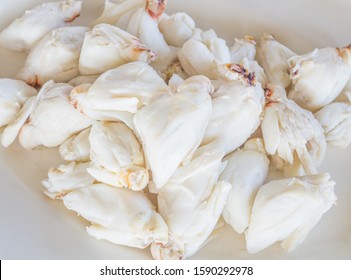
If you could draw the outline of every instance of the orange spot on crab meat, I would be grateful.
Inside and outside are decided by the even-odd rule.
[[[70,18],[66,19],[65,22],[68,23],[72,22],[81,15],[79,14],[81,13],[77,13],[75,14]]]

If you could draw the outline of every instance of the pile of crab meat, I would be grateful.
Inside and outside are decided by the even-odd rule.
[[[67,208],[76,212],[92,224],[87,228],[88,235],[117,244],[140,248],[149,247],[154,259],[183,259],[191,257],[212,238],[220,235],[221,230],[226,223],[239,234],[244,234],[248,253],[256,253],[278,242],[289,252],[299,245],[322,217],[336,202],[333,182],[328,173],[318,173],[318,166],[323,162],[328,144],[343,148],[347,147],[351,140],[351,66],[351,47],[316,49],[306,54],[298,55],[267,33],[258,42],[251,36],[236,40],[231,47],[212,30],[202,31],[190,16],[181,12],[169,15],[164,12],[166,0],[146,0],[106,1],[103,12],[90,26],[75,26],[72,22],[80,14],[82,2],[73,0],[42,4],[27,12],[0,32],[0,45],[11,50],[29,54],[14,79],[0,79],[0,112],[1,144],[7,148],[17,138],[24,149],[50,148],[57,147],[65,164],[50,169],[43,185],[48,196],[62,201]],[[279,171],[280,177],[271,181],[269,173]],[[50,14],[50,21],[46,20],[43,14]]]

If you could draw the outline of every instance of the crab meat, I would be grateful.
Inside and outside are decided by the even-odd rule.
[[[89,29],[85,27],[61,27],[63,28],[55,29],[46,35],[32,48],[26,60],[23,68],[17,73],[16,78],[24,80],[28,84],[35,86],[41,86],[49,80],[53,80],[56,82],[66,82],[77,76],[79,72],[78,65],[79,57],[85,34]]]
[[[168,238],[168,231],[167,226],[163,219],[155,210],[155,208],[143,192],[136,192],[131,190],[112,187],[104,184],[94,184],[89,186],[83,187],[70,192],[62,198],[65,206],[70,210],[74,211],[87,220],[91,222],[91,226],[87,228],[88,234],[98,239],[102,239],[116,244],[139,248],[144,248],[153,242],[161,243],[166,243]]]
[[[225,165],[222,159],[224,155],[223,148],[220,144],[213,142],[198,149],[189,163],[178,168],[166,185],[162,188],[158,194],[158,201],[159,211],[168,226],[169,232],[169,240],[167,244],[159,244],[156,242],[151,245],[151,250],[152,254],[155,259],[183,259],[191,257],[202,247],[216,227],[226,201],[231,186],[228,182],[217,181],[219,176]]]
[[[90,160],[90,144],[89,140],[90,128],[86,128],[88,129],[83,130],[79,133],[70,137],[61,144],[59,148],[59,152],[62,158],[66,161],[86,162]]]
[[[326,142],[323,129],[319,122],[315,118],[312,113],[298,106],[294,101],[287,99],[285,90],[280,86],[275,86],[269,83],[266,93],[267,101],[261,126],[266,149],[268,154],[278,157],[282,160],[274,162],[281,164],[275,166],[280,169],[293,165],[296,158],[300,161],[304,169],[306,174],[312,174],[316,173],[316,167],[321,164],[324,158],[326,150]]]
[[[190,159],[201,142],[210,117],[212,108],[210,96],[212,89],[210,80],[203,76],[194,76],[181,83],[173,94],[165,94],[161,96],[156,100],[143,108],[135,114],[134,121],[136,131],[142,143],[146,158],[152,172],[153,180],[157,188],[161,188],[170,178],[180,164],[186,162]]]
[[[288,64],[287,60],[296,54],[279,42],[270,34],[264,34],[257,49],[256,58],[258,62],[263,68],[268,79],[268,82],[287,88],[290,84],[289,64]]]
[[[19,18],[14,21],[0,33],[0,45],[14,51],[22,52],[23,51],[29,51],[45,34],[54,29],[65,26],[80,15],[82,1],[67,0],[62,1],[44,3],[32,9],[27,11]]]
[[[124,26],[120,26],[119,22],[126,18],[129,20],[131,15],[137,10],[146,6],[146,2],[149,0],[123,0],[118,3],[107,0],[105,0],[103,11],[99,17],[90,24],[93,26],[103,23],[115,25],[123,29]]]
[[[254,37],[249,35],[248,35],[241,39],[236,39],[235,37],[235,43],[230,49],[231,64],[232,63],[239,63],[245,58],[251,61],[255,60],[256,50],[256,42]]]
[[[331,181],[329,174],[317,174],[306,176],[272,181],[259,188],[252,210],[249,227],[245,234],[246,238],[247,249],[249,253],[255,253],[262,250],[276,242],[280,241],[283,248],[288,251],[292,250],[298,245],[303,242],[308,234],[326,212],[335,204],[336,198],[334,191],[335,182]]]
[[[72,88],[69,84],[56,84],[49,80],[41,89],[36,98],[34,106],[31,111],[28,119],[21,129],[19,136],[20,144],[27,149],[32,149],[39,146],[54,147],[61,145],[66,139],[91,125],[91,120],[76,110],[69,102],[69,94]]]
[[[177,60],[178,49],[173,47],[168,46],[162,34],[159,29],[157,21],[155,17],[156,14],[162,13],[163,10],[158,10],[158,12],[149,9],[139,8],[132,16],[128,24],[127,31],[131,34],[139,38],[145,45],[156,53],[156,57],[155,61],[151,63],[154,68],[160,72],[164,72],[169,66]],[[161,2],[159,1],[153,0],[148,2]]]
[[[156,57],[155,53],[149,49],[137,38],[119,28],[118,27],[106,24],[100,24],[95,26],[92,30],[86,33],[79,60],[79,72],[83,75],[96,75],[101,74],[109,70],[129,62],[138,61],[149,63],[155,59]]]
[[[90,145],[91,146],[90,151],[91,163],[87,171],[98,181],[114,186],[122,188],[128,188],[137,191],[144,189],[148,183],[149,179],[148,171],[143,167],[145,166],[144,159],[141,147],[137,139],[131,130],[124,123],[111,123],[97,122],[93,123],[89,137]]]
[[[314,112],[320,109],[330,103],[340,94],[350,78],[351,74],[351,61],[350,57],[351,53],[351,46],[343,48],[332,48],[316,49],[310,53],[300,56],[293,56],[288,61],[290,68],[290,75],[292,82],[292,86],[288,94],[288,97],[304,108]]]
[[[19,80],[9,79],[3,78],[5,79],[0,79],[0,127],[7,125],[15,119],[17,114],[23,106],[26,100],[33,96],[37,95],[37,90],[29,86],[24,82]]]
[[[160,30],[162,33],[166,42],[170,45],[181,48],[185,42],[191,38],[196,27],[194,21],[188,14],[184,13],[176,13],[171,15],[163,14],[158,25]]]
[[[344,102],[338,102],[332,103],[326,106],[314,114],[316,118],[321,124],[323,128],[327,143],[332,145],[336,147],[346,148],[350,144],[351,140],[351,95],[348,95],[349,101],[348,103]]]
[[[67,165],[61,165],[56,168],[51,168],[48,173],[48,178],[42,181],[43,186],[46,188],[45,194],[54,199],[57,198],[61,198],[69,192],[79,188],[91,185],[96,180],[86,171],[90,163],[80,163],[72,162]]]
[[[241,72],[233,70],[231,81],[229,82],[222,81],[214,83],[216,87],[214,93],[211,95],[212,99],[212,113],[203,139],[201,144],[206,144],[214,140],[218,141],[224,145],[225,153],[227,154],[233,151],[242,145],[258,127],[260,124],[260,116],[263,110],[264,92],[260,84],[253,84],[254,81],[246,75],[245,69]],[[234,65],[243,70],[240,65]],[[232,65],[234,69],[238,69]]]
[[[240,234],[243,233],[249,224],[252,206],[257,192],[260,186],[262,186],[268,174],[269,166],[269,160],[265,153],[264,148],[263,140],[260,138],[248,140],[243,149],[238,149],[234,152],[226,157],[227,164],[226,167],[220,176],[219,180],[228,182],[233,186],[229,193],[227,201],[222,214],[225,221],[232,226],[234,230]],[[257,145],[258,146],[252,150],[253,145]]]
[[[133,115],[137,110],[150,103],[155,99],[169,92],[169,88],[162,78],[157,73],[154,69],[147,64],[142,62],[131,62],[104,73],[92,84],[84,84],[74,88],[70,95],[70,102],[80,111],[94,120],[115,121],[122,121],[132,128],[132,119]]]
[[[184,44],[178,54],[178,57],[184,70],[189,76],[198,75],[204,75],[211,79],[217,79],[218,77],[216,72],[217,64],[225,63],[229,63],[231,59],[230,56],[230,52],[228,47],[223,39],[218,38],[216,34],[213,30],[210,30],[205,32],[200,32],[198,35],[194,36],[186,42]]]

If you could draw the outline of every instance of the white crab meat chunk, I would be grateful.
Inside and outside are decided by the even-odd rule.
[[[89,186],[83,187],[70,192],[62,198],[65,206],[69,209],[74,211],[87,220],[91,222],[91,226],[87,228],[88,234],[98,239],[102,239],[116,244],[139,248],[144,248],[153,242],[162,243],[166,243],[168,238],[168,229],[166,224],[160,215],[155,210],[155,208],[143,192],[137,192],[127,189],[117,188],[103,184],[94,184]]]
[[[220,180],[228,182],[232,185],[232,189],[230,190],[226,204],[223,211],[222,215],[226,223],[230,224],[234,230],[240,234],[245,231],[249,224],[252,206],[257,192],[260,186],[262,186],[268,174],[269,166],[269,159],[265,153],[263,141],[261,138],[248,140],[246,145],[241,149],[238,149],[234,152],[226,157],[227,164],[219,179]],[[253,149],[251,147],[256,145],[258,146]]]
[[[151,250],[152,254],[155,259],[183,259],[188,258],[195,254],[206,242],[215,228],[219,219],[231,188],[229,183],[217,180],[225,165],[222,161],[224,154],[222,146],[217,143],[213,142],[205,146],[200,147],[196,152],[190,162],[186,165],[179,167],[164,187],[159,190],[158,197],[158,209],[168,226],[169,232],[169,240],[167,244],[159,244],[156,242],[151,245]]]
[[[217,79],[218,77],[217,72],[216,74],[217,65],[223,63],[229,63],[231,60],[230,52],[228,47],[223,39],[218,38],[216,34],[213,30],[209,30],[205,32],[201,32],[184,43],[178,54],[178,57],[184,70],[189,76],[198,75],[204,75],[211,79]]]
[[[159,28],[163,35],[166,42],[170,45],[177,47],[182,47],[185,42],[191,38],[196,27],[193,19],[187,14],[182,12],[180,12],[170,15],[164,14],[162,15],[158,24]]]
[[[141,146],[133,132],[123,123],[103,122],[94,122],[92,126],[89,138],[91,148],[90,150],[91,163],[87,171],[97,180],[115,187],[126,188],[136,191],[144,189],[148,183],[149,179],[149,175],[147,169],[144,168],[145,164]]]
[[[23,68],[17,73],[16,78],[20,79],[33,86],[42,85],[49,80],[53,80],[56,82],[66,82],[77,76],[79,74],[78,65],[79,57],[85,34],[89,29],[86,27],[61,27],[63,28],[56,29],[44,36],[31,50],[26,60]]]
[[[350,144],[351,140],[351,106],[350,102],[335,102],[326,106],[314,114],[316,118],[321,124],[323,128],[327,143],[332,145],[336,147],[346,148]],[[349,95],[350,100],[351,102],[351,95]]]
[[[79,188],[93,184],[95,180],[87,171],[88,166],[89,168],[89,163],[80,163],[72,162],[66,165],[61,165],[56,168],[51,168],[48,173],[48,178],[42,181],[43,186],[46,188],[45,194],[52,198],[61,198],[69,192]]]
[[[66,161],[86,162],[90,160],[90,144],[89,140],[90,128],[88,128],[83,130],[77,134],[70,137],[61,144],[59,148],[59,152],[62,158]]]
[[[25,51],[29,51],[45,34],[54,29],[65,26],[80,15],[82,1],[66,0],[62,1],[44,3],[32,9],[27,11],[20,17],[13,21],[10,25],[0,32],[0,45],[11,50],[20,52]]]
[[[334,191],[335,182],[331,181],[329,174],[317,174],[313,175],[305,176],[272,181],[259,188],[252,210],[249,226],[245,234],[248,253],[255,253],[260,251],[277,242],[281,242],[281,246],[287,251],[291,251],[298,245],[305,240],[308,234],[318,222],[325,213],[335,204],[336,198]]]
[[[288,59],[296,54],[288,48],[279,42],[270,34],[264,34],[257,48],[256,58],[258,62],[263,68],[268,79],[268,82],[287,88],[291,84],[290,78],[289,65],[287,61]]]
[[[127,31],[141,40],[146,46],[148,48],[155,52],[156,56],[155,62],[150,63],[154,68],[160,72],[164,72],[169,66],[177,60],[178,48],[173,47],[168,45],[159,29],[157,19],[163,12],[163,9],[156,8],[159,6],[150,7],[150,5],[158,2],[161,3],[166,1],[158,1],[154,0],[152,1],[147,1],[146,9],[142,8],[139,9],[132,15],[128,24]],[[156,13],[153,11],[154,9]]]
[[[235,38],[235,42],[233,46],[231,48],[230,46],[230,51],[231,63],[239,63],[245,58],[251,61],[255,60],[256,52],[256,42],[254,37],[249,35],[246,35],[243,39],[239,39]]]
[[[30,109],[27,111],[26,118],[22,118],[22,126],[20,127],[19,140],[21,145],[27,149],[32,149],[40,146],[49,147],[55,147],[61,144],[72,135],[81,131],[91,125],[91,120],[87,117],[76,110],[69,102],[69,94],[72,88],[69,84],[57,84],[49,80],[41,89],[37,96],[28,100]],[[11,126],[15,127],[17,123],[16,121],[14,124],[10,124],[7,129]]]
[[[100,16],[90,24],[93,26],[103,23],[114,25],[124,29],[126,29],[119,25],[120,21],[124,22],[126,20],[130,19],[132,13],[133,13],[140,8],[145,7],[147,0],[131,0],[115,1],[105,0],[103,10]]]
[[[300,56],[294,56],[289,59],[288,62],[291,69],[290,74],[292,82],[292,86],[288,94],[288,97],[304,108],[314,112],[320,109],[330,103],[340,94],[350,78],[351,72],[351,46],[343,48],[329,48],[317,49],[307,54]]]
[[[239,73],[236,80],[232,79],[230,82],[222,81],[214,83],[216,88],[212,96],[212,113],[203,139],[202,144],[206,144],[214,140],[221,142],[224,146],[226,155],[242,145],[260,125],[260,116],[263,110],[264,96],[264,92],[260,84],[244,77]]]
[[[156,56],[154,52],[149,49],[137,38],[115,26],[106,24],[100,24],[95,26],[92,30],[86,33],[79,60],[79,71],[81,75],[98,75],[129,62],[138,61],[149,63],[154,60]]]
[[[37,95],[37,90],[32,87],[28,86],[24,81],[4,78],[0,80],[0,127],[7,125],[15,119],[17,114],[23,106],[26,100],[33,96]]]
[[[147,64],[142,62],[132,62],[106,72],[99,77],[92,85],[88,84],[84,84],[74,88],[70,95],[70,101],[74,106],[86,115],[95,120],[114,121],[125,121],[130,128],[130,121],[133,115],[139,109],[148,104],[162,95],[169,92],[169,88],[162,78],[157,73],[154,69]]]
[[[210,95],[212,88],[210,80],[203,76],[193,76],[179,85],[176,91],[171,94],[165,94],[161,96],[156,100],[143,108],[135,114],[134,123],[137,134],[141,140],[147,162],[152,172],[152,178],[157,188],[161,188],[170,178],[180,164],[189,160],[197,149],[201,142],[212,111],[212,107]]]
[[[242,39],[235,39],[235,43],[230,49],[231,60],[231,64],[240,64],[251,73],[254,73],[256,80],[261,83],[262,87],[266,86],[268,82],[266,75],[263,68],[261,67],[255,59],[256,51],[256,42],[254,36],[247,35]],[[219,69],[217,71],[221,72],[223,70]]]
[[[280,86],[269,84],[266,92],[267,102],[264,111],[264,115],[261,126],[266,149],[268,154],[281,159],[272,161],[276,168],[284,170],[284,168],[294,165],[296,160],[300,161],[306,174],[312,174],[316,173],[316,167],[320,165],[324,158],[326,150],[326,142],[323,129],[321,125],[315,118],[312,113],[300,107],[293,101],[287,98],[285,90]]]

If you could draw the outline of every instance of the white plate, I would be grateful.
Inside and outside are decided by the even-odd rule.
[[[34,151],[25,151],[16,144],[7,149],[0,148],[0,259],[147,259],[151,258],[148,250],[138,250],[115,245],[89,237],[84,230],[87,223],[77,217],[75,213],[67,211],[59,201],[53,201],[43,195],[40,181],[44,178],[49,167],[57,165],[58,159],[56,150]],[[351,9],[351,1],[344,0],[316,1],[297,0],[293,1],[260,0],[169,0],[168,12],[186,11],[196,20],[198,26],[204,29],[214,28],[220,36],[232,43],[234,38],[250,34],[259,38],[264,31],[275,34],[277,38],[298,53],[307,52],[317,47],[334,46],[344,46],[351,42],[351,18],[349,13]],[[320,167],[320,171],[329,172],[336,183],[336,193],[338,197],[338,204],[327,213],[300,246],[291,253],[284,252],[279,245],[275,245],[257,254],[251,255],[246,253],[244,239],[229,228],[219,237],[207,245],[192,258],[197,259],[351,259],[351,190],[350,181],[351,149],[344,150],[329,148],[325,163]],[[0,0],[0,30],[16,17],[21,15],[25,9],[32,8],[43,0]],[[12,53],[0,48],[0,77],[12,77],[22,64],[25,55]],[[83,15],[79,20],[81,24],[87,23],[96,14],[103,1],[85,0],[84,4]]]

